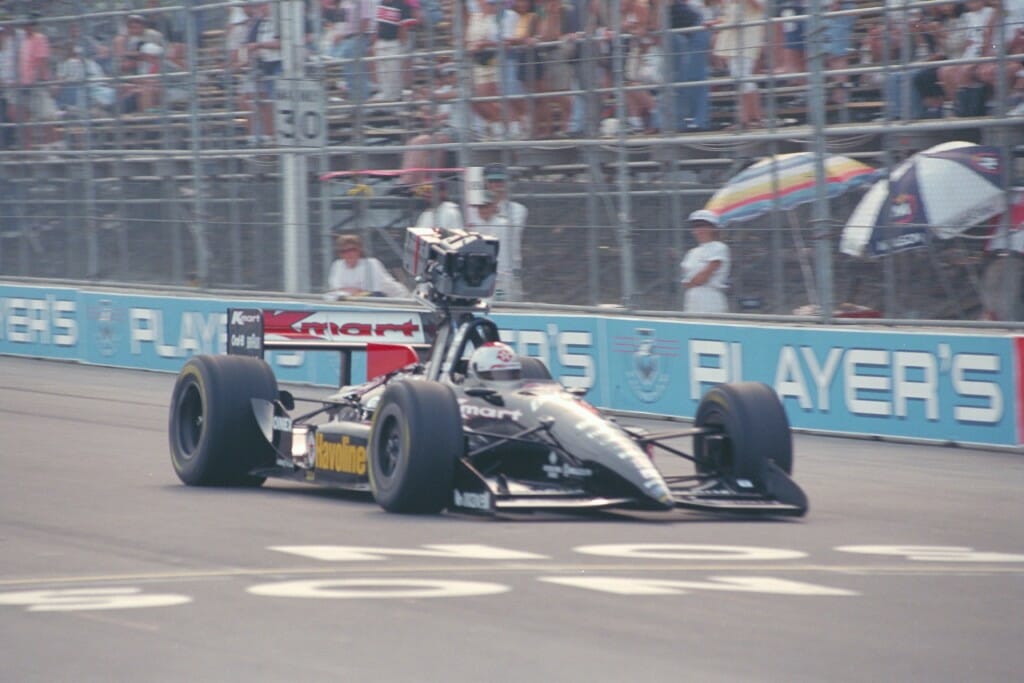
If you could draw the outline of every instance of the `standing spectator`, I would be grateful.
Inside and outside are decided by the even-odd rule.
[[[684,308],[685,312],[704,313],[717,313],[728,312],[728,301],[725,293],[727,288],[730,271],[730,251],[727,245],[717,239],[719,219],[716,213],[706,210],[699,210],[690,214],[689,221],[698,245],[687,252],[681,264],[681,282],[684,289]]]
[[[777,68],[781,66],[782,72],[788,74],[797,74],[806,72],[805,36],[806,28],[805,20],[801,18],[796,18],[807,14],[804,0],[780,0],[776,6],[777,16],[785,20],[781,22],[782,44],[782,63],[773,65]],[[805,84],[806,78],[798,76],[790,79],[789,85],[800,85]]]
[[[675,131],[697,131],[710,129],[710,88],[706,83],[681,87],[678,83],[697,83],[708,79],[711,44],[711,33],[707,27],[711,16],[701,0],[674,0],[669,7],[669,21],[672,29],[691,29],[683,33],[674,32],[671,36],[669,53],[672,57],[671,73],[675,82]]]
[[[498,61],[499,28],[497,18],[498,5],[502,0],[481,0],[478,11],[469,14],[465,32],[465,44],[472,66],[473,93],[477,97],[495,97],[499,95]],[[473,101],[471,106],[478,119],[474,126],[481,137],[500,139],[503,134],[501,122],[502,115],[500,101]]]
[[[252,63],[253,88],[255,100],[254,107],[250,120],[250,142],[265,144],[273,141],[274,129],[273,120],[275,79],[282,73],[282,56],[280,50],[280,41],[276,23],[271,15],[269,3],[260,1],[246,6],[246,11],[249,17],[246,47],[247,54]]]
[[[526,124],[527,105],[524,97],[526,90],[522,79],[521,68],[524,62],[525,47],[532,38],[528,25],[520,27],[520,16],[514,5],[510,8],[503,8],[499,6],[496,20],[499,28],[499,42],[501,49],[499,55],[501,62],[501,92],[506,99],[498,106],[507,106],[508,111],[503,113],[502,119],[508,118],[505,134],[507,138],[522,139]],[[526,35],[520,37],[520,28]]]
[[[374,43],[375,62],[379,91],[370,100],[391,102],[401,100],[404,81],[403,67],[404,57],[403,53],[409,24],[412,18],[412,11],[406,0],[380,0],[376,10],[376,37]]]
[[[513,7],[516,17],[516,23],[509,43],[511,47],[508,54],[515,71],[514,75],[520,95],[536,92],[542,66],[539,64],[536,50],[538,17],[535,8],[535,0],[514,0]],[[534,108],[534,100],[522,97],[517,100],[520,114],[521,128],[527,136],[533,136],[534,124],[532,113]]]
[[[347,296],[386,296],[396,298],[409,297],[409,291],[391,275],[379,260],[363,256],[362,241],[357,234],[344,234],[337,237],[335,244],[338,258],[331,264],[328,275],[328,290],[325,294],[326,299],[335,299]]]
[[[535,114],[535,133],[537,137],[544,138],[569,133],[567,128],[572,112],[572,97],[566,94],[573,84],[573,65],[580,51],[579,41],[582,37],[582,25],[573,6],[564,4],[561,0],[543,0],[538,9],[538,26],[539,38],[538,57],[543,73],[537,89],[547,95],[538,99]],[[556,116],[560,121],[560,125],[556,121]]]
[[[521,204],[507,201],[506,178],[504,168],[499,165],[490,165],[484,171],[485,189],[480,191],[467,212],[466,225],[468,229],[498,238],[499,242],[496,291],[493,298],[497,301],[521,301],[523,297],[521,280],[522,258],[522,225],[512,224],[512,220],[526,220],[526,210]],[[498,186],[499,192],[504,192],[505,199],[491,188]]]
[[[9,25],[0,25],[0,149],[7,149],[14,146],[15,137],[14,98],[9,96],[10,89],[17,84],[16,60],[14,48],[14,29]],[[6,15],[0,14],[0,20],[7,20]]]
[[[718,31],[714,45],[714,53],[727,60],[730,74],[736,80],[739,93],[739,107],[737,129],[762,128],[762,112],[760,94],[757,84],[753,77],[754,67],[764,46],[765,28],[763,21],[765,17],[763,0],[723,0],[724,15],[718,22]]]
[[[37,127],[44,147],[55,145],[57,138],[57,131],[52,122],[60,115],[46,82],[52,79],[49,60],[51,56],[50,45],[46,34],[39,30],[38,13],[32,13],[24,24],[23,34],[20,38],[20,44],[16,38],[17,52],[18,87],[17,102],[17,121],[30,124],[23,128],[26,134],[23,145],[26,149],[33,147]]]
[[[331,56],[343,60],[341,68],[344,85],[344,94],[353,101],[359,103],[364,102],[369,96],[369,71],[367,59],[369,52],[368,48],[372,35],[374,16],[376,9],[376,0],[341,0],[337,2],[336,11],[331,13],[333,23],[332,37],[328,52]]]
[[[514,270],[518,273],[522,268],[521,245],[528,218],[528,209],[521,203],[511,200],[509,194],[509,176],[505,165],[495,163],[487,165],[483,170],[484,188],[494,195],[498,209],[498,215],[505,218],[508,222],[511,232],[512,244],[510,245]]]
[[[822,20],[826,66],[827,71],[846,69],[849,65],[849,54],[852,47],[852,37],[856,19],[853,15],[837,16],[826,14]],[[851,83],[847,74],[837,74],[831,77],[828,88],[830,102],[844,107],[847,102]],[[849,0],[830,0],[828,7],[829,12],[843,11],[853,9],[853,2]],[[834,83],[837,87],[830,87]]]
[[[496,284],[493,299],[497,301],[521,301],[521,286],[515,266],[514,254],[518,252],[507,218],[499,215],[497,198],[489,189],[478,192],[467,214],[466,225],[467,229],[497,238],[499,242]]]
[[[648,0],[626,0],[623,5],[623,15],[622,29],[625,34],[623,51],[625,55],[624,82],[629,89],[625,91],[628,132],[654,132],[660,127],[656,107],[655,94],[663,79],[662,72],[661,49],[657,42],[656,32],[651,31],[652,26],[657,27],[656,16],[652,11]],[[634,88],[630,86],[649,86],[645,88]]]

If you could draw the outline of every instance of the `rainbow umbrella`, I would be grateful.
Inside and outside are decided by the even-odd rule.
[[[704,208],[713,211],[719,215],[723,224],[754,219],[775,209],[790,210],[800,205],[814,201],[816,181],[815,158],[811,152],[798,152],[763,158],[740,172],[713,195]],[[824,160],[828,197],[833,198],[851,189],[874,182],[878,178],[879,171],[867,165],[844,156],[830,155]]]

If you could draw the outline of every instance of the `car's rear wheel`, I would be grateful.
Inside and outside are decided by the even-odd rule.
[[[544,362],[537,358],[525,356],[520,356],[519,359],[521,363],[521,375],[524,380],[553,380],[552,375]]]
[[[465,449],[460,408],[451,387],[430,381],[400,380],[390,384],[383,394],[375,412],[370,439],[370,485],[375,499],[386,511],[402,513],[437,513],[448,505],[452,492],[455,464]]]
[[[720,429],[720,434],[700,435],[694,436],[694,451],[697,461],[697,472],[703,474],[719,474],[735,479],[745,479],[761,483],[767,461],[773,461],[776,466],[787,474],[791,473],[793,462],[791,431],[785,411],[775,392],[767,385],[755,381],[716,385],[701,399],[695,418],[695,426]]]
[[[274,463],[274,448],[265,439],[254,417],[251,399],[256,398],[272,401],[277,398],[277,384],[272,369],[261,359],[242,356],[218,355],[199,355],[190,359],[179,373],[172,395],[169,419],[169,440],[172,463],[179,478],[188,485],[260,486],[265,478],[250,475],[253,468]]]

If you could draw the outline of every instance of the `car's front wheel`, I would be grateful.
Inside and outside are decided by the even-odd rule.
[[[375,412],[370,439],[370,485],[375,499],[386,511],[404,513],[437,513],[449,504],[452,492],[455,464],[464,451],[465,446],[460,409],[454,393],[449,386],[429,381],[401,380],[391,383],[385,391]]]
[[[717,385],[707,392],[699,404],[695,418],[695,426],[718,428],[719,434],[699,435],[694,437],[694,453],[697,460],[697,472],[704,474],[720,474],[735,479],[746,479],[759,483],[763,481],[766,462],[771,461],[786,474],[791,474],[793,462],[791,431],[783,406],[772,388],[760,382],[740,382]]]

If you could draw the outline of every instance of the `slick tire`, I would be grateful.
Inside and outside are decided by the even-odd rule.
[[[455,464],[464,451],[465,445],[460,408],[453,390],[445,385],[428,381],[400,380],[389,385],[382,396],[371,425],[369,457],[370,462],[369,475],[371,490],[376,501],[388,512],[416,514],[436,514],[448,505],[452,494]]]
[[[791,474],[793,463],[792,443],[789,423],[783,407],[774,391],[767,385],[755,381],[716,385],[701,399],[695,418],[696,427],[720,427],[724,438],[716,445],[708,442],[710,455],[705,453],[706,441],[712,437],[701,435],[694,436],[694,454],[697,459],[697,472],[703,474],[717,473],[735,479],[747,479],[759,484],[763,481],[766,464],[770,461],[787,474]]]
[[[553,380],[552,376],[546,365],[540,359],[526,356],[520,356],[522,378],[526,380]]]
[[[253,468],[273,464],[275,457],[273,446],[264,438],[254,416],[251,399],[276,400],[278,392],[276,379],[270,367],[262,359],[228,355],[199,355],[190,359],[179,373],[172,395],[169,419],[169,440],[172,464],[178,476],[184,484],[203,486],[260,486],[266,478],[249,475]]]

